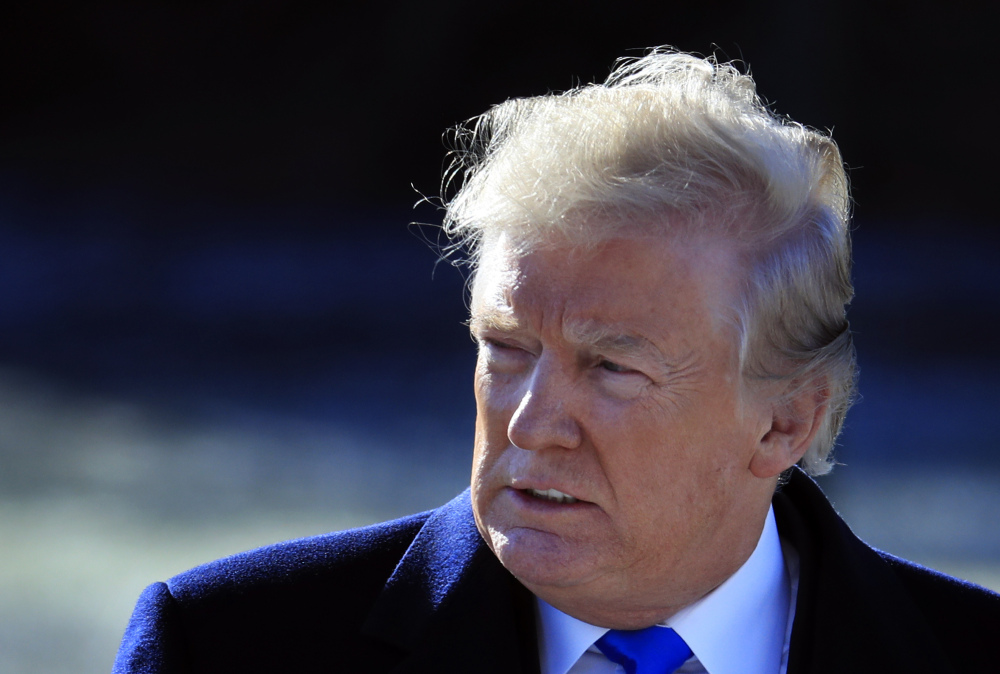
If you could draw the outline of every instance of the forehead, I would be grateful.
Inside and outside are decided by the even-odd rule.
[[[513,240],[502,236],[484,248],[473,284],[472,307],[473,323],[487,322],[497,328],[515,329],[527,314],[557,312],[565,330],[601,330],[600,326],[622,324],[626,327],[657,329],[685,324],[717,332],[730,320],[741,268],[733,247],[722,241],[691,241],[659,236],[635,236],[611,238],[587,248],[555,244],[523,249]]]

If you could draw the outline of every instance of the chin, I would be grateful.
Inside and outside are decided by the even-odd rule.
[[[491,531],[490,539],[491,547],[503,566],[523,584],[530,587],[566,587],[584,583],[593,578],[599,565],[592,547],[571,544],[554,534],[526,528],[516,528],[507,532]]]

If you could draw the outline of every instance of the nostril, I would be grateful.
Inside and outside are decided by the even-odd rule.
[[[569,378],[550,357],[540,359],[522,390],[516,408],[508,421],[508,439],[514,446],[529,451],[537,451],[552,447],[573,448],[580,443],[582,433],[573,415],[570,397],[571,389]]]
[[[530,399],[527,395],[511,418],[508,427],[508,439],[513,446],[528,451],[536,451],[552,447],[573,448],[579,445],[582,433],[576,421],[561,402],[554,404],[543,404],[537,395]]]

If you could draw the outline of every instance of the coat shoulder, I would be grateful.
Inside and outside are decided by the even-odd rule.
[[[788,672],[952,672],[991,671],[995,669],[995,635],[1000,632],[1000,596],[988,590],[872,548],[854,535],[813,480],[796,469],[773,500],[780,533],[795,547],[800,559],[800,580]]]
[[[926,622],[931,626],[959,670],[974,671],[986,663],[979,660],[987,653],[991,661],[996,648],[996,635],[1000,633],[1000,595],[976,584],[953,577],[881,551],[876,552],[901,581]]]
[[[363,623],[390,576],[431,513],[424,513],[382,524],[276,544],[215,561],[169,579],[158,600],[160,623],[153,632],[172,636],[158,646],[164,657],[192,664],[184,672],[324,671],[329,664],[330,648],[336,644],[349,644],[368,653],[374,648],[362,631]]]
[[[332,579],[351,577],[352,582],[364,577],[380,579],[380,588],[432,512],[428,511],[399,519],[359,528],[282,542],[231,556],[196,567],[170,579],[166,584],[174,598],[181,602],[204,600],[213,595],[229,593],[240,594],[273,586],[282,588],[321,579],[328,582]]]

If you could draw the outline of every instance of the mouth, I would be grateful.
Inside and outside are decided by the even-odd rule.
[[[529,488],[529,489],[520,490],[534,498],[551,502],[563,504],[570,504],[577,503],[579,499],[554,489],[540,490]]]

